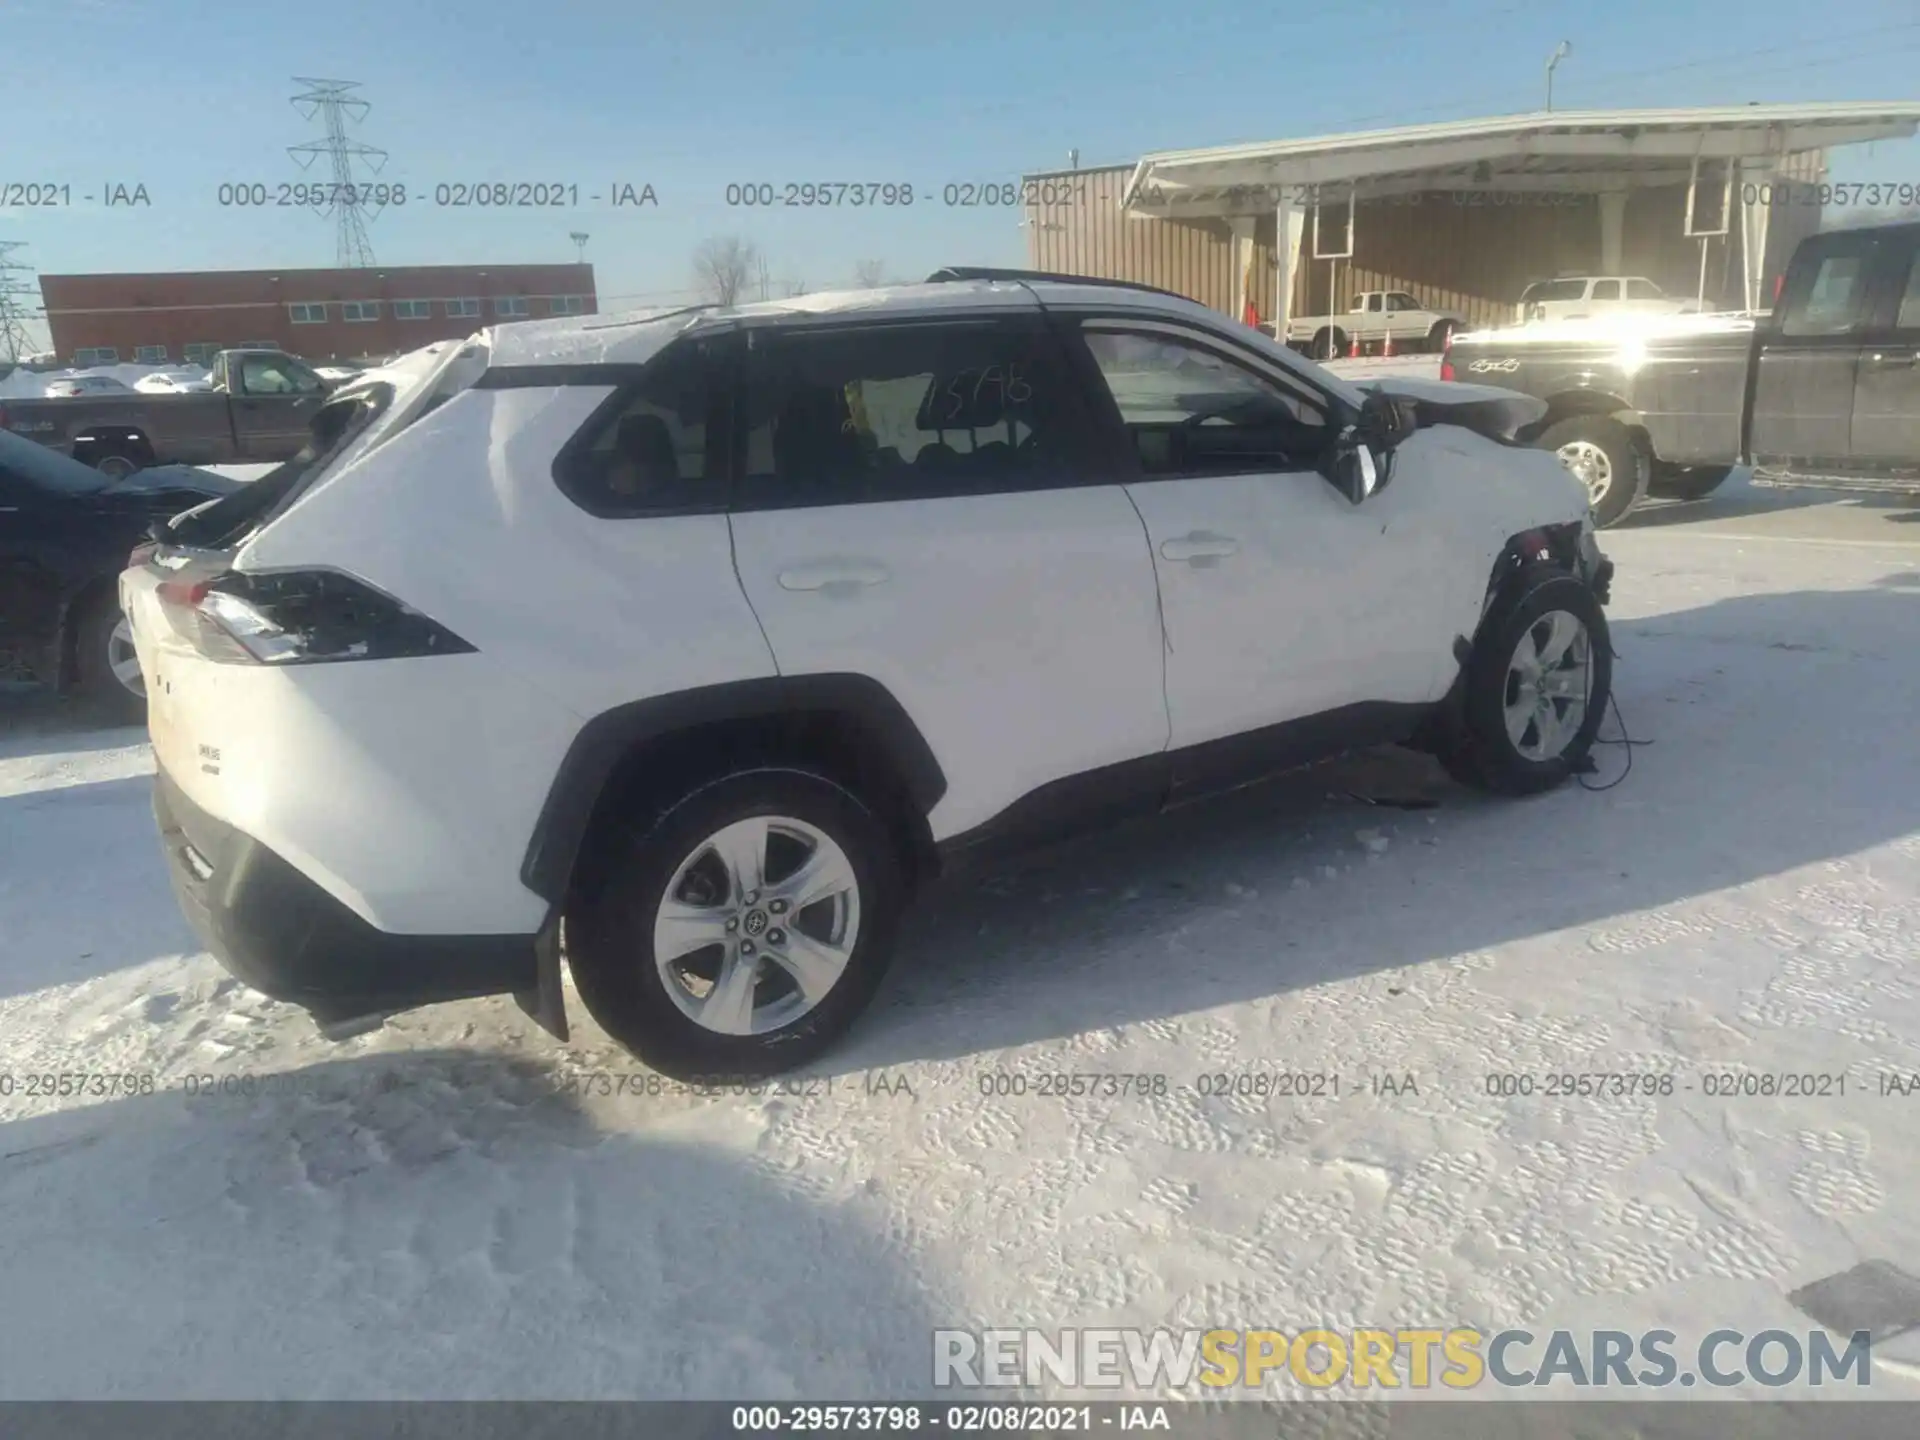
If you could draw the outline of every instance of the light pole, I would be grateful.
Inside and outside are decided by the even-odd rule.
[[[570,233],[570,238],[576,246],[578,263],[584,263],[584,248],[589,238],[588,232],[575,231]]]
[[[1563,40],[1558,45],[1546,64],[1546,111],[1551,113],[1553,106],[1553,88],[1554,72],[1561,60],[1571,53],[1571,45],[1569,41]]]

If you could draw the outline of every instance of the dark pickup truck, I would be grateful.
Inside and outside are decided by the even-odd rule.
[[[1648,493],[1698,499],[1716,487],[1736,464],[1790,476],[1920,481],[1920,222],[1828,231],[1803,240],[1788,267],[1772,313],[1761,317],[1701,316],[1535,324],[1458,336],[1442,365],[1442,378],[1501,386],[1545,399],[1549,412],[1523,437],[1553,450],[1589,485],[1597,525],[1612,524]]]
[[[149,466],[169,464],[276,463],[292,458],[307,443],[310,420],[332,387],[303,361],[277,350],[235,349],[217,353],[210,368],[211,392],[114,395],[0,400],[0,428],[59,450],[116,478]]]

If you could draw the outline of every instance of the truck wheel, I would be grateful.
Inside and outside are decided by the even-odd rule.
[[[643,1062],[673,1078],[764,1077],[804,1064],[840,1038],[870,1001],[888,963],[905,894],[904,874],[888,828],[858,796],[821,774],[783,767],[742,770],[693,790],[643,832],[613,840],[603,878],[567,915],[568,960],[582,999],[596,1021]]]
[[[1730,475],[1732,466],[1701,466],[1685,467],[1658,463],[1654,468],[1649,490],[1653,495],[1684,500],[1695,500],[1703,498],[1719,487]]]
[[[1586,486],[1596,527],[1605,528],[1622,519],[1640,498],[1647,481],[1647,466],[1626,427],[1606,416],[1584,415],[1565,419],[1549,427],[1536,442],[1542,448],[1554,450],[1565,465]]]
[[[117,480],[122,479],[142,468],[135,458],[119,452],[98,455],[92,466],[109,478]]]
[[[1483,625],[1463,674],[1459,712],[1444,728],[1434,749],[1448,773],[1462,783],[1499,794],[1518,796],[1541,792],[1563,783],[1590,753],[1610,696],[1612,655],[1608,625],[1599,601],[1588,584],[1556,567],[1537,564],[1525,571]]]
[[[1453,320],[1440,320],[1432,326],[1427,337],[1427,350],[1431,353],[1443,352],[1458,328]]]

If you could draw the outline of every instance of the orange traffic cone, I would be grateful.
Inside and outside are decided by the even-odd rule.
[[[1382,351],[1381,353],[1383,357],[1389,357],[1393,354],[1391,331],[1389,330],[1384,338]]]
[[[1350,339],[1350,345],[1348,354],[1348,358],[1359,358],[1361,353],[1359,338],[1356,336]]]

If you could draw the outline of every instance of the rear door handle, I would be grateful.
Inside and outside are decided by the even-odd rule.
[[[856,561],[827,561],[786,570],[779,573],[778,582],[782,588],[791,591],[817,591],[832,595],[846,595],[890,580],[890,571],[884,566],[874,562]]]
[[[1920,352],[1908,352],[1904,353],[1874,353],[1868,357],[1871,364],[1887,368],[1912,368],[1920,358]]]
[[[1234,538],[1205,531],[1195,531],[1181,537],[1170,539],[1162,543],[1160,552],[1166,560],[1188,563],[1196,568],[1209,568],[1220,560],[1237,552],[1238,545]]]

